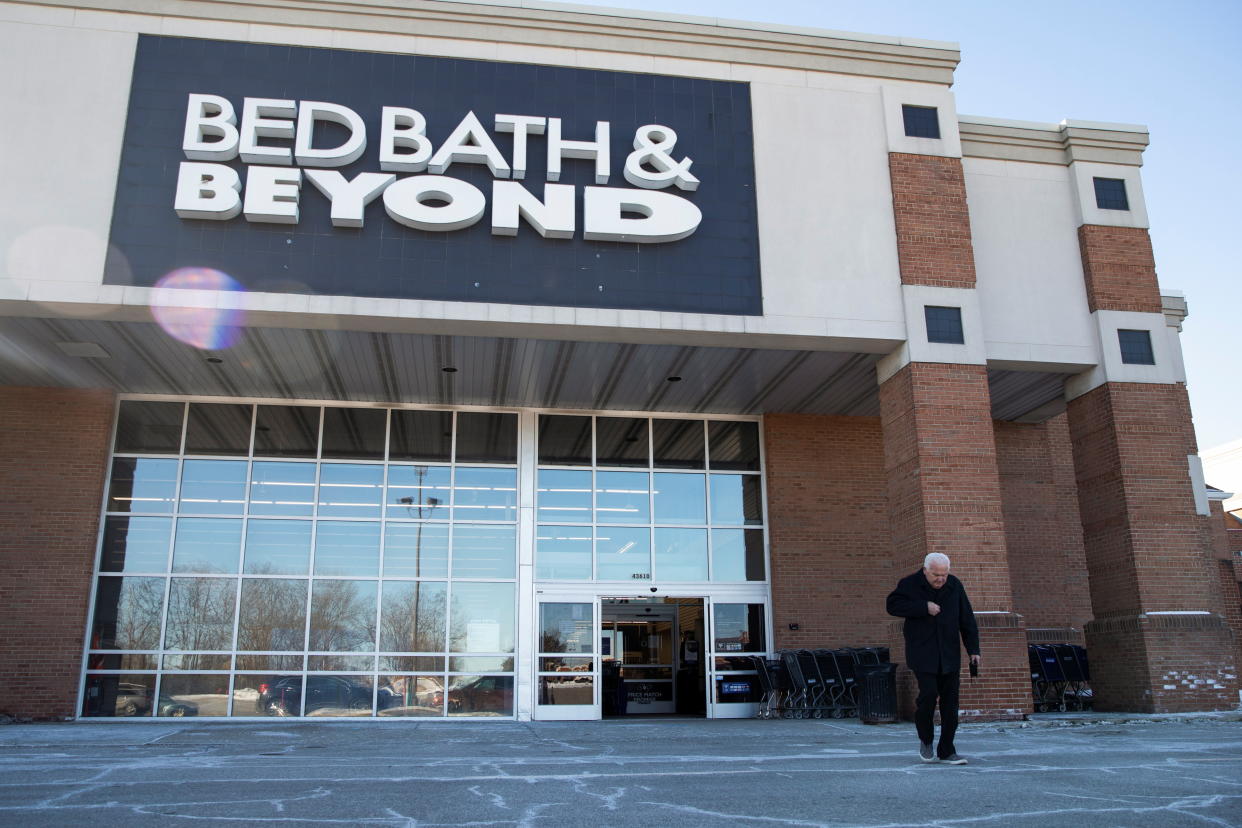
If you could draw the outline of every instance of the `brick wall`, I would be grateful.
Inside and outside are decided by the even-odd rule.
[[[887,644],[885,599],[898,577],[891,560],[880,421],[876,418],[770,414],[764,420],[768,512],[775,641],[778,648]],[[787,628],[792,622],[800,626],[795,632]]]
[[[0,648],[0,711],[19,718],[47,719],[74,716],[88,603],[114,404],[112,392],[10,387],[0,389],[0,583],[0,628],[5,631]]]
[[[1226,538],[1226,547],[1230,553],[1237,553],[1242,552],[1242,521],[1234,514],[1222,512],[1221,520],[1224,527]]]
[[[975,271],[971,232],[961,159],[898,153],[889,153],[890,172],[901,281],[906,284],[960,288],[975,288]]]
[[[1231,708],[1237,704],[1233,636],[1223,616],[1221,580],[1203,520],[1196,514],[1186,457],[1196,450],[1185,389],[1182,385],[1107,383],[1069,402],[1069,417],[1094,617],[1086,632],[1098,709],[1164,711]],[[1186,616],[1161,614],[1188,611],[1206,614]]]
[[[1095,709],[1101,711],[1151,712],[1155,713],[1234,709],[1238,702],[1233,633],[1219,615],[1173,616],[1136,615],[1092,621],[1087,631]]]
[[[1005,532],[1015,611],[1023,616],[1030,640],[1081,642],[1081,631],[1092,615],[1067,418],[1063,414],[1039,424],[995,422],[994,426],[1002,497]]]
[[[1196,452],[1185,386],[1135,383],[1108,383],[1070,402],[1069,412],[1094,611],[1097,618],[1141,612],[1204,609],[1219,611],[1219,588],[1205,585],[1216,580],[1205,553],[1201,519],[1196,515],[1186,456]]]
[[[894,557],[900,571],[915,571],[928,552],[941,552],[953,559],[953,571],[967,586],[976,611],[1013,611],[996,452],[985,366],[912,362],[882,384],[880,389],[881,415],[884,431],[884,454],[893,531]]]
[[[1014,610],[996,450],[985,366],[911,363],[882,383],[880,390],[885,465],[893,541],[893,558],[900,573],[916,571],[929,551],[950,555],[953,571],[965,585],[981,626],[981,647],[987,666],[980,679],[971,683],[961,708],[974,718],[1015,718],[1032,709],[1024,627]],[[893,625],[894,647],[900,647],[899,624]],[[903,674],[903,692],[911,693],[912,681]]]
[[[1079,227],[1079,240],[1090,311],[1109,310],[1161,313],[1162,307],[1149,234],[1146,229],[1089,225]]]
[[[1216,564],[1223,598],[1223,616],[1233,635],[1235,664],[1242,670],[1242,559],[1234,557],[1234,559],[1217,560]]]

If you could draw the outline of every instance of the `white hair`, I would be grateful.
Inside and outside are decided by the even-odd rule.
[[[948,556],[942,553],[933,552],[926,555],[923,565],[924,569],[929,570],[933,564],[942,564],[946,567],[950,567],[950,560]]]

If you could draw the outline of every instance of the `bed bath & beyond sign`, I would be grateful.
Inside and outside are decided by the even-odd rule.
[[[513,134],[512,161],[506,159],[474,112],[468,112],[438,149],[426,135],[427,120],[418,110],[402,107],[382,106],[378,172],[361,172],[349,180],[336,170],[359,159],[367,149],[366,127],[361,117],[346,106],[325,102],[244,97],[239,126],[234,105],[221,95],[189,94],[182,148],[187,161],[180,162],[174,211],[183,219],[230,220],[242,212],[248,221],[296,225],[303,178],[330,200],[334,227],[363,227],[365,206],[381,195],[386,213],[401,224],[424,231],[453,231],[476,225],[486,210],[486,195],[471,183],[444,175],[454,163],[487,165],[493,176],[491,199],[491,233],[502,236],[516,236],[520,218],[545,238],[570,239],[575,234],[576,187],[545,182],[541,199],[516,180],[525,179],[530,136],[545,136],[547,182],[559,181],[562,159],[592,160],[596,185],[606,185],[610,178],[610,122],[597,120],[594,141],[564,140],[559,117],[495,114],[494,131]],[[700,182],[690,171],[692,158],[673,159],[676,131],[656,123],[636,128],[632,151],[624,161],[623,176],[633,187],[584,186],[582,238],[587,240],[647,243],[672,242],[694,233],[702,219],[700,210],[692,201],[662,190],[671,186],[693,192]],[[315,148],[314,133],[318,122],[334,123],[348,130],[348,138],[333,148]],[[224,163],[239,158],[247,165],[244,193],[240,173]],[[259,142],[263,139],[293,140],[292,147]]]

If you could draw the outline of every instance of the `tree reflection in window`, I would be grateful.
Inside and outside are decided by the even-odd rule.
[[[312,587],[310,637],[310,650],[341,652],[374,650],[376,645],[376,611],[377,583],[373,581],[316,580]]]
[[[97,649],[149,650],[158,648],[161,613],[162,615],[165,582],[164,578],[102,577],[99,581],[91,647]]]
[[[239,627],[238,632],[238,649],[246,651],[300,651],[304,648],[307,592],[307,581],[299,579],[244,579],[242,583]]]
[[[447,585],[440,582],[389,582],[384,584],[380,634],[380,650],[388,652],[443,652],[445,645]]]
[[[171,585],[165,641],[165,649],[194,651],[231,649],[236,588],[236,581],[232,579],[204,578],[174,578]]]

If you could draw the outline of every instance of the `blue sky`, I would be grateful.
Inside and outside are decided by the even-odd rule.
[[[1190,397],[1201,451],[1242,437],[1242,383],[1237,373],[1242,307],[1242,256],[1233,240],[1242,238],[1236,194],[1242,193],[1242,155],[1242,0],[1127,0],[1021,3],[998,0],[943,0],[933,3],[904,0],[770,0],[760,3],[737,0],[681,0],[606,2],[577,0],[579,5],[627,8],[957,42],[963,52],[953,88],[960,113],[1054,123],[1067,119],[1143,124],[1152,134],[1142,174],[1161,288],[1184,291],[1191,310],[1182,334]]]

